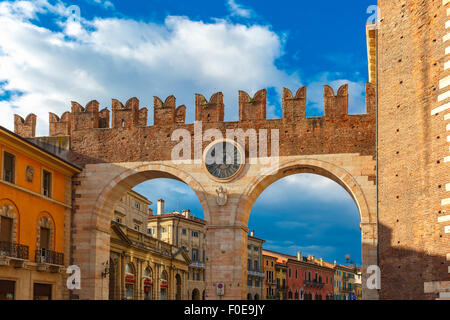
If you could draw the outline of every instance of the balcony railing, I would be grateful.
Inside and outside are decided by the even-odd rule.
[[[324,285],[324,283],[316,281],[317,280],[308,281],[310,280],[305,280],[304,283],[306,286],[320,287],[321,289]]]
[[[42,263],[58,265],[64,265],[64,255],[65,254],[56,252],[46,249],[38,249],[37,251],[36,249],[35,261],[38,263]]]
[[[248,275],[251,276],[255,277],[264,278],[265,276],[265,274],[263,270],[261,269],[257,269],[251,268],[253,269],[248,269]]]
[[[192,268],[206,269],[205,264],[201,262],[195,261],[193,262],[188,266]]]
[[[268,279],[267,277],[266,282],[268,284],[276,284],[276,279]]]
[[[16,258],[26,260],[30,259],[29,258],[29,248],[28,246],[15,243],[5,242],[0,242],[0,257],[5,257]]]

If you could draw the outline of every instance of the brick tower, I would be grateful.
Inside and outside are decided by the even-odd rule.
[[[450,55],[450,32],[450,0],[379,0],[379,23],[376,31],[378,100],[378,189],[379,263],[381,270],[381,299],[444,299],[450,297],[450,151]]]

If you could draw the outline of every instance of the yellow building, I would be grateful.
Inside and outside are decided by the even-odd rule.
[[[277,258],[272,256],[263,254],[263,265],[265,277],[264,280],[264,299],[268,300],[272,300],[276,298],[277,285],[276,276],[276,268]]]
[[[188,254],[191,261],[187,278],[186,294],[189,299],[196,300],[205,300],[205,289],[206,237],[205,220],[193,216],[189,210],[185,210],[181,212],[176,212],[166,213],[164,210],[164,200],[160,199],[157,203],[157,213],[148,217],[147,230],[148,234],[160,240],[171,244],[179,248],[185,249]]]
[[[277,300],[286,300],[287,298],[287,287],[286,283],[287,279],[287,268],[286,264],[281,262],[277,262],[276,265],[276,282],[277,280],[276,289],[276,295],[275,295]]]
[[[0,180],[0,299],[69,299],[69,292],[66,286],[67,277],[65,267],[69,266],[70,248],[72,185],[72,177],[81,172],[81,169],[0,126],[0,163],[1,167]]]
[[[334,275],[334,300],[353,300],[357,297],[355,281],[357,273],[357,268],[343,265],[339,265],[335,263],[334,270],[335,270]]]
[[[264,298],[264,274],[262,252],[262,246],[265,241],[254,236],[254,231],[251,231],[250,235],[248,235],[247,248],[247,257],[248,261],[247,266],[247,300],[260,300]]]
[[[120,224],[122,224],[139,232],[147,234],[147,224],[149,217],[152,213],[152,210],[148,207],[153,203],[142,195],[132,190],[124,195],[119,203],[116,207],[114,211],[114,221]]]
[[[287,300],[287,262],[288,258],[284,255],[271,251],[263,249],[263,255],[267,257],[271,257],[276,260],[275,267],[276,286],[275,289],[275,300]]]

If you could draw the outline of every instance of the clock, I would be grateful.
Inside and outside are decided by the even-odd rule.
[[[243,166],[244,159],[244,155],[241,148],[233,141],[221,141],[219,142],[213,142],[205,151],[204,161],[206,169],[210,175],[219,180],[230,180],[237,175],[237,174]]]

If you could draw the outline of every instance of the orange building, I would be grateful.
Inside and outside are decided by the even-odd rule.
[[[82,171],[76,166],[47,151],[26,139],[21,137],[0,126],[0,293],[0,299],[68,299],[68,291],[66,284],[67,277],[65,267],[69,266],[72,190],[72,177]]]

